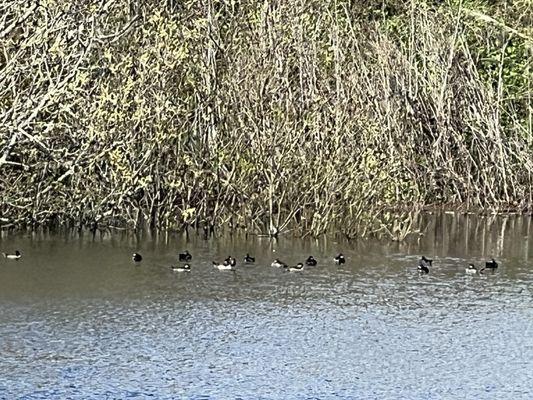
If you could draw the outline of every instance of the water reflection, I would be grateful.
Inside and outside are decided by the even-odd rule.
[[[327,398],[530,398],[533,373],[533,274],[529,265],[529,217],[483,217],[443,214],[425,218],[426,233],[401,242],[357,241],[349,244],[337,239],[299,240],[231,237],[203,240],[201,236],[153,235],[99,234],[80,238],[39,233],[23,236],[1,236],[1,250],[22,249],[24,257],[19,261],[0,260],[0,398],[50,399],[77,398]],[[248,252],[256,256],[256,265],[240,265],[236,273],[216,271],[211,265],[212,259],[223,259],[230,254],[241,258]],[[297,275],[268,266],[276,256],[293,265],[313,254],[320,264]],[[492,255],[502,264],[496,271],[480,275],[466,276],[464,268],[470,260],[480,265]],[[194,255],[191,274],[173,273],[168,267],[186,247]],[[435,258],[430,275],[419,275],[415,268],[421,253]],[[331,258],[341,250],[348,258],[347,264],[336,268]],[[130,261],[132,251],[140,251],[144,258],[139,266]]]

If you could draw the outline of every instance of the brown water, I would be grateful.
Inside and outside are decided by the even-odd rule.
[[[0,239],[0,251],[22,250],[23,258],[17,262],[0,259],[0,399],[120,399],[124,398],[261,399],[347,398],[358,399],[455,399],[460,398],[533,399],[533,279],[530,219],[519,217],[474,218],[443,215],[429,218],[425,236],[402,243],[363,241],[348,244],[326,239],[314,241],[283,238],[276,242],[259,238],[187,239],[181,236],[137,237],[117,234],[77,237],[65,235],[7,235]],[[210,264],[231,254],[241,259],[248,251],[258,259],[254,266],[239,264],[236,272],[216,271]],[[292,264],[313,254],[320,264],[301,273],[286,273],[269,265],[277,257]],[[193,253],[192,273],[174,273],[169,268],[179,250],[187,248]],[[480,265],[492,255],[501,265],[495,272],[467,277],[463,269],[470,261]],[[435,259],[429,275],[419,275],[415,268],[421,253]],[[347,256],[347,265],[334,267],[331,257],[341,250]],[[145,259],[138,266],[130,261],[132,251],[140,251]]]

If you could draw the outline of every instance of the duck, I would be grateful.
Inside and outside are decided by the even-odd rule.
[[[283,262],[278,259],[275,259],[271,264],[272,267],[279,268],[287,268],[288,266],[287,264]]]
[[[421,259],[420,260],[417,268],[419,272],[424,273],[429,273],[429,270],[428,265],[431,265],[427,259],[425,260],[424,258],[426,257],[424,257]]]
[[[304,270],[304,264],[300,262],[295,266],[293,266],[289,267],[288,271],[291,272],[300,272]]]
[[[139,253],[134,253],[133,252],[132,259],[134,262],[138,262],[142,261],[142,255]]]
[[[255,262],[255,258],[251,256],[247,253],[245,257],[244,258],[244,262],[248,264],[254,263]]]
[[[345,263],[345,258],[343,254],[341,253],[338,254],[338,255],[334,257],[334,260],[335,264],[340,265]]]
[[[21,258],[22,256],[22,255],[19,250],[16,250],[14,254],[4,253],[1,254],[5,257],[5,258],[13,260],[17,260]]]
[[[170,269],[175,272],[189,272],[191,271],[191,267],[189,264],[185,264],[181,266],[171,266]]]
[[[315,266],[317,265],[317,261],[313,256],[309,256],[305,262],[305,265],[310,266]]]
[[[187,249],[183,253],[179,253],[178,256],[178,260],[181,261],[190,261],[192,260],[192,256]]]
[[[213,266],[219,270],[230,270],[234,271],[235,270],[235,266],[230,264],[226,259],[223,263],[220,263],[213,261]]]
[[[470,274],[482,273],[482,271],[486,268],[479,269],[472,263],[471,262],[465,270],[465,273]]]
[[[498,263],[494,260],[496,259],[492,258],[491,261],[486,262],[485,264],[485,268],[490,269],[494,269],[498,268]]]
[[[429,259],[427,258],[423,255],[421,258],[421,263],[422,261],[426,263],[427,265],[432,266],[433,259]]]
[[[237,266],[236,265],[236,259],[231,256],[229,256],[223,261],[227,264],[233,267]]]

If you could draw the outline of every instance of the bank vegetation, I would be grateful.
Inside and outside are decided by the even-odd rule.
[[[532,211],[532,105],[533,13],[530,1],[314,0],[182,0],[32,1],[12,0],[0,2],[0,224],[4,227],[65,226],[96,229],[105,227],[244,231],[251,234],[317,235],[336,232],[348,237],[384,235],[397,240],[421,229],[417,212],[438,207],[464,211]]]

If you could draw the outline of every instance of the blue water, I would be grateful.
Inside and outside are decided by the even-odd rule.
[[[533,273],[527,259],[504,246],[498,256],[501,266],[496,272],[466,277],[464,264],[473,260],[480,264],[487,256],[475,249],[466,257],[465,249],[458,245],[454,254],[441,254],[433,249],[434,265],[429,275],[420,276],[415,269],[420,252],[431,250],[422,243],[404,249],[401,245],[354,244],[290,241],[277,245],[265,240],[195,240],[185,243],[183,238],[161,241],[150,238],[139,241],[115,237],[101,239],[15,236],[0,241],[2,248],[23,250],[23,259],[15,261],[0,260],[0,399],[274,399],[533,399]],[[228,252],[241,258],[248,250],[259,258],[255,266],[240,265],[235,273],[214,270],[210,260],[226,258]],[[300,273],[286,273],[269,265],[275,256],[293,263],[311,254],[321,261],[318,266]],[[168,267],[185,245],[194,254],[191,273],[173,273]],[[349,263],[336,268],[330,257],[342,247]],[[142,251],[144,260],[137,266],[128,259],[134,250]]]

